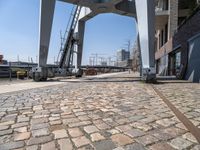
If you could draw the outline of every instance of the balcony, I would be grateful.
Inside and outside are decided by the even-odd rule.
[[[156,16],[164,16],[169,15],[169,10],[167,9],[165,9],[161,7],[156,6],[155,10]]]
[[[155,10],[156,18],[156,29],[164,28],[162,27],[166,25],[164,24],[167,24],[169,17],[170,13],[168,9],[166,9],[163,7],[156,6]]]

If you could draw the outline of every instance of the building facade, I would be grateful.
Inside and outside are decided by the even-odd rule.
[[[130,51],[126,51],[125,49],[120,49],[122,50],[118,50],[117,53],[117,60],[115,64],[115,66],[122,67],[128,67],[132,66],[132,59],[130,59]]]
[[[126,49],[120,49],[122,50],[118,50],[117,53],[117,60],[118,62],[123,61],[130,59],[130,52],[125,50]]]
[[[155,43],[156,43],[155,53],[156,61],[157,73],[161,75],[175,75],[181,79],[188,79],[195,82],[200,81],[197,79],[193,80],[190,75],[187,74],[188,70],[191,70],[191,66],[190,61],[194,61],[194,58],[189,58],[189,54],[190,42],[195,36],[198,40],[198,35],[200,32],[200,26],[199,5],[197,0],[156,0],[156,39]],[[195,62],[199,62],[196,59]],[[200,61],[199,64],[200,66]],[[200,72],[199,75],[200,77]]]

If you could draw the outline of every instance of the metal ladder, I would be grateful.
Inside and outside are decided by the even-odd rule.
[[[75,11],[73,8],[72,13],[72,15],[69,20],[66,32],[65,33],[64,37],[65,39],[65,35],[68,33],[65,43],[63,48],[61,48],[61,56],[59,64],[59,68],[66,68],[66,69],[70,67],[70,63],[72,63],[73,59],[73,55],[74,53],[73,48],[76,41],[74,38],[74,34],[76,26],[78,22],[81,10],[81,6],[75,6]]]

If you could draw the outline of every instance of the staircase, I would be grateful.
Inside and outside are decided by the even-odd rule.
[[[72,14],[69,20],[67,28],[64,36],[65,42],[64,47],[61,48],[61,55],[59,63],[59,68],[67,68],[65,69],[72,67],[70,66],[73,62],[73,55],[74,53],[73,48],[76,41],[74,38],[75,29],[77,25],[79,18],[81,10],[81,6],[74,6],[76,7],[72,10]],[[67,38],[65,38],[66,36],[67,33]]]

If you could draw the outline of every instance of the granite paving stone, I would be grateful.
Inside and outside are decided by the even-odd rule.
[[[19,133],[14,135],[14,141],[20,141],[25,140],[30,138],[31,133],[29,132],[22,132],[24,133]]]
[[[89,134],[96,132],[98,132],[100,130],[96,128],[98,127],[94,126],[90,125],[92,126],[86,126],[84,127],[84,131]]]
[[[55,143],[53,140],[52,142],[50,142],[46,143],[41,146],[41,150],[56,150]]]
[[[59,139],[58,142],[60,149],[61,150],[72,150],[73,148],[73,146],[70,140],[71,139]]]
[[[155,143],[159,141],[158,139],[151,135],[144,135],[144,136],[137,138],[136,141],[144,145],[144,146],[148,146],[147,145]]]
[[[80,136],[82,137],[73,138],[72,140],[77,148],[81,147],[82,146],[90,144],[90,143],[89,139],[84,136]]]
[[[161,143],[157,143],[149,147],[150,150],[176,150],[174,148],[167,143],[165,142]]]
[[[92,142],[104,140],[106,138],[99,133],[94,133],[90,135],[91,139]]]
[[[123,134],[116,134],[111,137],[111,138],[113,142],[120,146],[124,146],[130,144],[134,142],[134,140],[127,136]]]
[[[18,141],[16,142],[12,142],[1,144],[0,147],[1,150],[7,150],[19,148],[23,147],[25,145],[23,141]]]
[[[36,137],[32,137],[27,141],[27,145],[36,145],[44,143],[49,142],[52,140],[53,140],[53,136],[49,135],[51,136],[45,136],[34,138]]]
[[[181,149],[186,149],[192,145],[192,142],[189,141],[183,138],[179,137],[178,137],[174,139],[170,142],[170,144],[171,146],[177,149],[183,150]]]
[[[60,129],[62,130],[56,130],[52,132],[54,135],[55,139],[65,138],[68,137],[67,131],[64,129]]]
[[[44,129],[32,130],[32,136],[35,137],[45,136],[50,134],[49,130],[47,129],[49,128],[42,128]]]
[[[74,138],[74,137],[78,137],[83,135],[82,131],[78,128],[70,128],[69,130],[68,128],[69,135]]]
[[[52,84],[55,82],[46,82],[53,85],[39,88],[27,89],[26,92],[20,91],[0,94],[0,150],[8,149],[23,150],[79,150],[172,150],[183,149],[200,150],[199,143],[192,134],[175,115],[170,109],[148,84],[138,81],[138,75],[125,73],[107,74],[103,78],[99,77],[86,77],[78,79],[72,79],[74,82],[70,82],[71,79],[58,79],[62,82],[58,84]],[[176,81],[160,81],[164,83],[154,85],[158,90],[162,92],[167,99],[174,105],[196,126],[200,128],[200,103],[198,100],[200,96],[200,85],[191,83],[173,83]],[[33,85],[38,83],[30,82]]]

